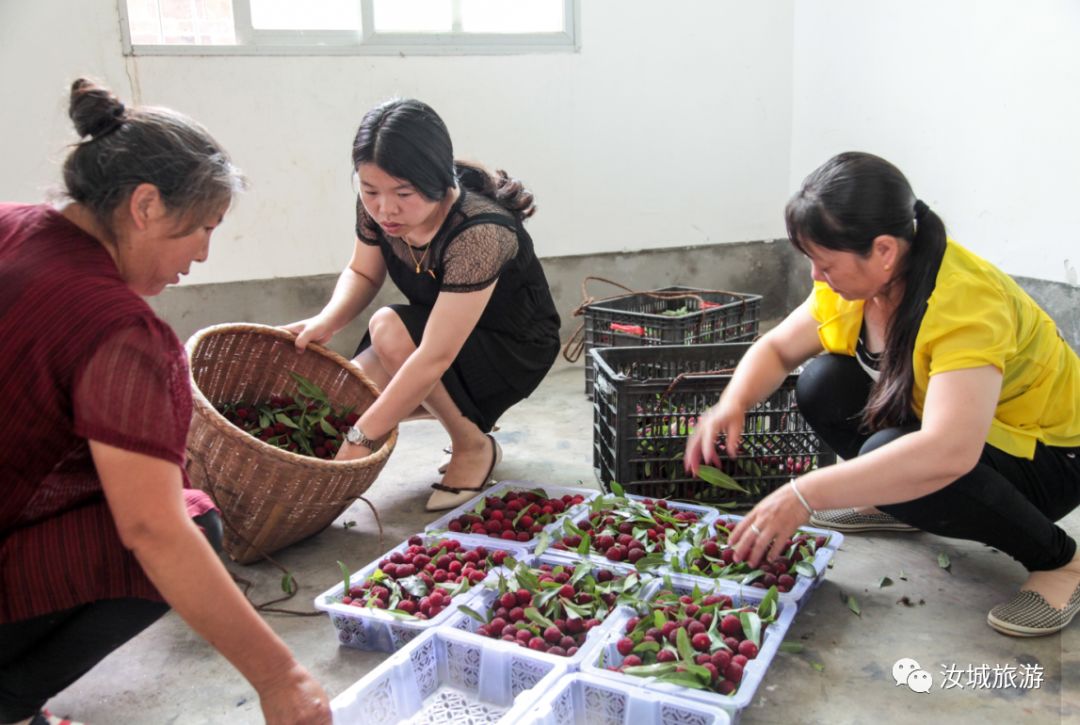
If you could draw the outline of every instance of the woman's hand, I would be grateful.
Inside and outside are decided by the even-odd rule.
[[[260,703],[266,725],[321,725],[331,722],[329,699],[323,689],[302,666],[296,664],[289,670],[282,673],[280,678],[259,689]]]
[[[326,319],[319,315],[317,316],[282,326],[280,328],[295,333],[297,336],[294,343],[298,350],[303,351],[310,342],[324,345],[329,342],[337,331]]]
[[[698,421],[694,432],[687,441],[684,458],[684,470],[696,476],[702,464],[716,465],[720,464],[717,442],[720,435],[724,436],[724,448],[729,458],[734,458],[737,454],[745,418],[745,410],[725,396],[719,403],[708,410]]]
[[[809,514],[794,492],[793,484],[789,482],[760,501],[733,530],[728,543],[733,547],[735,561],[745,561],[755,568],[764,559],[768,561],[781,556],[785,545],[793,536],[799,527],[808,523]]]
[[[363,458],[371,454],[372,450],[363,445],[350,443],[345,440],[341,445],[334,459],[336,461],[348,461]]]

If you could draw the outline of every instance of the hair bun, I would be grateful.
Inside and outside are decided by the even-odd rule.
[[[80,78],[72,83],[70,98],[69,115],[79,136],[84,137],[89,136],[95,138],[108,134],[123,124],[125,117],[125,106],[111,91],[85,78]]]

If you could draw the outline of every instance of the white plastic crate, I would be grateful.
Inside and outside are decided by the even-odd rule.
[[[795,584],[789,592],[780,592],[778,596],[781,602],[791,602],[800,608],[825,578],[828,565],[843,542],[844,536],[839,532],[807,526],[801,526],[798,530],[816,536],[825,535],[828,539],[826,545],[818,549],[811,563],[816,573],[814,577],[801,574],[795,575]],[[717,578],[699,574],[679,573],[680,576],[696,582],[703,589],[711,587],[713,582],[719,582],[726,593],[763,592],[760,588],[741,584],[738,580]],[[741,521],[744,517],[730,514],[723,514],[709,524],[707,536],[715,535],[717,525],[724,520],[735,522]],[[692,546],[688,543],[680,547],[679,557],[682,562]],[[672,567],[663,567],[659,574],[673,572]]]
[[[721,516],[720,512],[712,507],[678,501],[667,501],[669,510],[678,512],[683,511],[693,512],[699,515],[699,522],[688,527],[688,533],[709,526]],[[550,537],[553,545],[559,541],[566,535],[564,527],[565,521],[569,520],[576,525],[578,520],[589,515],[591,511],[588,505],[583,505],[571,519],[564,518],[547,525],[544,530]],[[601,564],[622,564],[626,566],[634,566],[628,562],[613,562],[601,554],[591,553],[583,556],[574,551],[556,549],[552,546],[544,553],[575,561],[585,559]],[[633,495],[627,495],[626,498],[637,501],[646,501],[649,497]],[[661,568],[658,573],[665,573],[667,569]]]
[[[507,715],[515,705],[527,709],[566,672],[565,666],[537,657],[534,653],[507,642],[479,640],[456,631],[439,628],[425,632],[332,700],[333,721],[338,725],[388,725],[400,723],[493,724],[516,725]]]
[[[472,513],[476,506],[481,500],[490,496],[498,496],[510,490],[540,490],[549,498],[561,497],[565,495],[582,495],[585,500],[584,504],[566,509],[553,523],[557,523],[567,516],[573,515],[592,499],[600,495],[600,491],[594,489],[561,487],[547,484],[507,479],[481,492],[469,501],[434,521],[425,528],[426,533],[442,533],[462,541],[490,547],[492,543],[501,541],[534,550],[538,542],[539,534],[524,542],[515,542],[492,536],[462,532],[450,532],[447,528],[451,520],[468,513]]]
[[[554,663],[564,663],[570,672],[579,670],[582,664],[595,654],[596,650],[601,646],[618,612],[625,611],[627,618],[634,613],[627,607],[615,606],[601,623],[588,632],[585,642],[573,656],[564,656],[554,655],[543,652],[532,652],[537,656]],[[445,627],[458,630],[478,639],[490,641],[501,641],[475,633],[482,624],[471,616],[458,610],[455,615],[445,621]],[[481,589],[470,602],[462,602],[486,620],[498,593],[495,589]],[[523,560],[530,566],[538,567],[542,564],[573,567],[574,563],[552,556],[544,555]],[[649,576],[642,577],[638,572],[641,582],[640,598],[644,601],[659,588],[659,581]],[[611,562],[597,565],[595,569],[606,568],[621,576],[637,572],[632,567],[615,565]],[[487,580],[492,583],[494,578]]]
[[[580,672],[565,675],[534,704],[515,707],[507,716],[508,720],[525,725],[731,725],[730,715],[725,711],[670,694],[642,690],[637,685],[612,678],[603,678]]]
[[[327,612],[339,644],[359,649],[394,652],[423,632],[439,625],[456,613],[458,604],[466,604],[474,599],[480,591],[480,584],[476,584],[468,591],[455,597],[447,607],[433,618],[425,620],[397,616],[384,610],[343,604],[341,600],[344,593],[344,580],[315,598],[314,604],[317,609]],[[423,534],[424,546],[430,546],[446,538],[460,541],[463,552],[482,546],[490,552],[503,549],[516,559],[529,557],[527,550],[508,541],[503,544],[492,540],[481,544],[463,540],[457,536]],[[407,539],[350,576],[351,584],[358,584],[370,577],[378,568],[381,561],[396,552],[404,552],[409,546]]]
[[[625,635],[625,626],[632,614],[625,609],[617,613],[617,618],[606,632],[604,641],[598,650],[594,649],[581,668],[583,672],[603,678],[609,678],[653,692],[677,697],[727,711],[731,716],[732,722],[737,722],[741,711],[749,706],[791,625],[796,612],[794,602],[777,601],[777,618],[765,630],[757,657],[747,663],[737,690],[732,695],[724,695],[711,690],[699,690],[661,682],[652,677],[638,677],[608,670],[607,666],[619,666],[623,659],[616,646],[619,639]],[[668,575],[672,590],[678,594],[691,594],[696,585],[703,593],[722,593],[732,597],[735,606],[758,606],[766,592],[759,589],[747,588],[735,595],[719,587],[709,588],[701,587],[697,577],[687,577],[680,575]],[[654,596],[663,586],[650,590],[650,596]]]

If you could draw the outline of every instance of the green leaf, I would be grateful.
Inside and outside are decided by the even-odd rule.
[[[711,682],[711,673],[704,667],[693,662],[688,662],[683,664],[685,665],[687,671],[699,678],[704,680],[704,682],[709,683]]]
[[[628,667],[622,671],[626,674],[637,676],[659,676],[669,673],[673,673],[678,665],[673,662],[666,662],[664,663],[657,663],[649,665],[644,665]]]
[[[713,486],[739,492],[746,494],[748,491],[739,484],[730,476],[712,466],[704,465],[699,467],[698,476],[700,479]]]
[[[424,581],[417,576],[412,576],[397,580],[398,585],[408,593],[416,597],[421,597],[426,596],[429,592],[428,588]]]
[[[901,569],[898,576],[900,580],[907,581],[908,579],[906,573]]]
[[[296,430],[300,429],[298,426],[290,417],[283,413],[278,413],[274,416],[274,420],[281,423],[287,427]]]
[[[269,415],[265,413],[260,413],[259,418],[259,424],[260,428],[265,429],[271,425],[271,419]]]
[[[676,643],[680,658],[686,663],[692,663],[695,656],[695,651],[691,645],[689,636],[685,628],[681,627],[676,630]]]
[[[338,431],[332,426],[323,418],[320,418],[318,422],[322,431],[332,438],[336,438],[338,435]]]
[[[281,582],[281,589],[287,594],[293,594],[296,590],[296,585],[293,574],[290,572],[286,572],[283,576]]]
[[[619,483],[615,481],[610,481],[610,489],[613,494],[617,496],[621,497],[625,496],[623,487]]]
[[[524,611],[525,616],[531,621],[546,628],[554,626],[553,622],[545,617],[534,607],[527,607]]]
[[[665,562],[664,556],[660,554],[650,554],[638,560],[635,564],[635,568],[640,572],[645,572],[655,568],[664,564]]]
[[[575,585],[590,574],[592,568],[590,562],[580,562],[574,570],[574,571],[567,583],[572,586]]]
[[[804,646],[802,643],[794,642],[782,642],[779,648],[780,651],[791,653],[800,653],[804,650]]]
[[[758,614],[762,621],[769,622],[775,619],[779,594],[777,587],[774,584],[766,593],[758,607]]]
[[[458,605],[458,610],[463,613],[482,624],[487,624],[486,619],[477,612],[466,605]]]
[[[634,647],[632,651],[635,654],[652,653],[659,652],[660,647],[659,643],[652,641],[644,641]]]
[[[555,586],[548,589],[539,595],[534,597],[535,606],[539,608],[544,607],[553,599],[559,596],[561,585],[556,584]]]
[[[588,535],[571,520],[571,516],[564,519],[563,526],[564,533],[567,535],[577,535],[583,538]],[[523,509],[524,511],[529,509]]]
[[[526,566],[522,564],[514,570],[514,576],[520,586],[514,588],[523,588],[533,592],[539,591],[541,589],[538,577]]]
[[[577,548],[577,553],[581,556],[588,556],[591,546],[592,539],[590,534],[585,534],[582,538],[581,542]]]
[[[761,625],[761,618],[754,612],[740,612],[739,617],[742,627],[747,639],[751,641],[756,645],[760,647]]]
[[[539,556],[551,545],[551,535],[546,531],[541,531],[539,535],[535,551],[535,556]]]
[[[817,671],[820,672],[824,671],[825,667],[822,663],[816,662],[810,662],[811,666]]]
[[[412,620],[416,619],[415,615],[403,611],[403,610],[391,608],[391,609],[382,610],[394,618],[402,620]]]
[[[593,615],[593,609],[591,604],[577,604],[565,598],[560,597],[560,601],[566,613],[568,619],[586,619]]]
[[[654,611],[654,626],[659,629],[662,629],[664,625],[667,621],[667,619],[663,612],[659,609]]]
[[[878,588],[882,588],[886,586],[890,586],[894,583],[892,579],[884,575],[878,582]]]
[[[740,580],[740,584],[744,585],[748,585],[752,583],[758,579],[764,576],[764,571],[757,569],[752,571],[747,574]]]
[[[809,561],[801,560],[794,565],[796,573],[805,576],[812,578],[816,577],[817,573],[815,568]]]
[[[861,608],[856,598],[852,595],[848,595],[844,601],[847,607],[855,614],[861,617]]]
[[[951,561],[947,553],[943,552],[940,552],[937,558],[939,567],[951,573]]]
[[[343,596],[348,596],[350,588],[350,572],[346,565],[342,561],[338,560],[337,563],[342,573],[344,584],[344,592]]]
[[[298,390],[302,396],[321,402],[327,402],[327,398],[324,392],[316,385],[309,380],[295,372],[290,371],[289,374],[297,384]]]

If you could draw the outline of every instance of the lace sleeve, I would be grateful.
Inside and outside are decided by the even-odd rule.
[[[442,291],[455,292],[470,292],[485,288],[496,281],[508,263],[514,259],[518,251],[517,237],[513,229],[500,224],[480,223],[465,228],[449,242],[443,258]]]
[[[97,347],[77,377],[73,392],[75,432],[81,437],[182,465],[192,410],[190,378],[183,348],[170,329],[160,320],[140,320],[137,324],[113,333]]]
[[[355,232],[358,239],[365,244],[372,246],[377,246],[379,242],[379,227],[366,211],[358,193],[356,205],[356,223]]]

